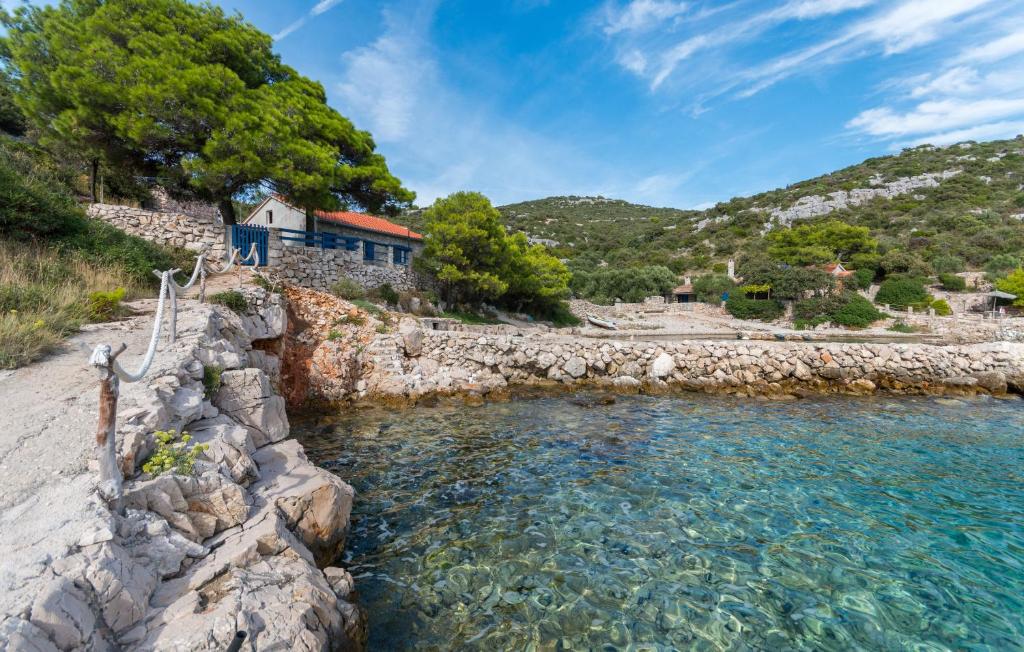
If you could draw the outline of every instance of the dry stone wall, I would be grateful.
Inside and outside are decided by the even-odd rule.
[[[215,259],[223,259],[227,250],[225,228],[218,215],[201,212],[196,214],[143,209],[129,206],[106,204],[90,204],[87,208],[87,214],[91,217],[104,221],[125,232],[162,245],[181,247],[195,251],[208,248]]]
[[[379,394],[414,398],[435,393],[471,392],[486,393],[515,385],[592,383],[626,389],[651,388],[719,391],[757,395],[782,395],[815,392],[874,393],[878,388],[907,393],[1000,393],[1024,391],[1024,345],[1007,342],[953,346],[914,344],[800,343],[781,342],[711,341],[659,343],[577,340],[549,336],[521,337],[426,331],[417,355],[406,354],[397,372],[393,361],[383,371],[369,375],[364,395]],[[391,348],[400,352],[403,348],[402,336],[383,334],[380,338],[393,340]]]

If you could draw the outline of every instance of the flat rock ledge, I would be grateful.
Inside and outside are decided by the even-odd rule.
[[[242,650],[361,650],[366,642],[366,618],[355,602],[353,578],[343,569],[330,567],[344,546],[354,492],[348,484],[309,463],[299,443],[288,439],[289,426],[283,403],[271,376],[280,364],[265,348],[253,349],[253,341],[281,339],[287,327],[281,303],[262,290],[247,287],[251,312],[240,316],[226,309],[185,301],[179,313],[178,339],[147,379],[123,394],[118,433],[119,452],[126,478],[124,515],[102,509],[67,555],[50,561],[32,583],[31,597],[13,612],[0,614],[0,650],[225,650],[239,630],[247,633]],[[168,475],[151,478],[138,469],[154,448],[152,432],[174,428],[187,431],[210,446],[198,463],[195,477]],[[221,371],[219,389],[203,386],[204,370],[214,366]]]
[[[1004,395],[1024,392],[1024,344],[1006,342],[944,346],[923,344],[715,341],[648,342],[571,339],[554,335],[518,336],[425,330],[415,335],[407,326],[399,333],[378,335],[372,345],[377,363],[344,398],[407,404],[447,395],[499,396],[526,391],[595,387],[614,391],[655,393],[697,391],[783,399],[818,394],[870,395],[879,392],[927,395]]]

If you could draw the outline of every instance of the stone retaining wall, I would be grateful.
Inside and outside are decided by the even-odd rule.
[[[588,383],[625,388],[673,388],[763,395],[784,395],[812,391],[818,392],[871,393],[879,389],[908,393],[1001,393],[1024,390],[1024,345],[1005,342],[962,346],[936,346],[920,344],[882,344],[703,341],[660,343],[576,340],[554,336],[518,337],[425,331],[419,334],[415,357],[407,353],[400,372],[372,373],[364,395],[380,394],[413,398],[437,392],[485,393],[515,385]],[[394,339],[394,349],[408,348],[409,334],[379,336]]]
[[[90,204],[86,210],[89,216],[106,222],[125,232],[162,245],[182,247],[195,251],[205,248],[209,248],[214,259],[224,259],[226,250],[226,229],[217,216],[204,212],[192,214],[158,211],[119,205],[105,204]]]
[[[300,444],[290,439],[284,402],[265,370],[279,368],[271,352],[253,349],[254,338],[276,340],[284,334],[286,316],[281,298],[254,287],[245,289],[254,312],[241,317],[224,308],[183,301],[176,344],[162,347],[146,381],[125,385],[118,420],[119,458],[126,476],[124,516],[103,510],[66,557],[53,560],[41,571],[33,599],[16,613],[0,614],[0,648],[43,650],[225,650],[240,629],[249,635],[243,649],[348,650],[365,646],[365,618],[353,601],[353,579],[344,569],[328,567],[344,547],[354,490],[345,482],[308,462]],[[198,460],[195,476],[139,474],[139,467],[154,447],[152,431],[183,428],[208,447]],[[220,369],[219,387],[203,385],[205,370]]]

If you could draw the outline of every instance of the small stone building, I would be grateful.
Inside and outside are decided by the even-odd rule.
[[[259,225],[281,231],[282,241],[287,246],[315,246],[330,249],[343,249],[356,254],[356,259],[368,265],[388,265],[409,266],[412,260],[423,249],[423,236],[406,227],[376,216],[348,211],[314,211],[313,231],[307,231],[306,212],[278,195],[271,195],[256,206],[243,223],[250,225]],[[309,236],[315,233],[334,237]]]

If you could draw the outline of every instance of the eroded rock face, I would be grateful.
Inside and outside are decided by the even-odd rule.
[[[242,487],[216,472],[208,472],[196,477],[166,475],[130,485],[125,491],[124,500],[126,507],[139,510],[149,510],[163,517],[172,526],[192,541],[199,542],[225,529],[241,523],[247,518],[252,500]]]
[[[269,377],[261,369],[248,368],[239,370],[224,372],[221,376],[221,386],[213,402],[219,410],[239,423],[249,426],[259,433],[256,442],[257,447],[280,441],[288,436],[289,428],[284,399],[275,392]]]
[[[294,439],[265,447],[256,452],[254,458],[260,469],[261,479],[251,487],[254,497],[280,510],[288,525],[311,551],[319,565],[327,565],[337,558],[344,547],[354,494],[353,488],[334,475],[309,463],[300,445]]]

